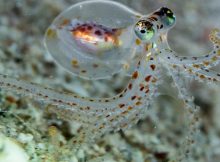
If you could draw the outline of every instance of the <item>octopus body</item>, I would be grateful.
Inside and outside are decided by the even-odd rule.
[[[18,79],[4,75],[0,75],[0,88],[17,92],[24,95],[30,95],[54,106],[53,111],[66,120],[72,120],[80,122],[82,128],[79,132],[78,136],[73,140],[73,145],[82,144],[100,138],[100,136],[110,131],[124,130],[134,125],[148,113],[148,108],[152,103],[154,98],[157,94],[159,84],[161,84],[161,69],[166,68],[179,91],[180,97],[184,100],[188,114],[193,124],[189,124],[189,131],[186,141],[193,136],[195,132],[195,118],[194,114],[196,106],[186,90],[184,80],[178,76],[185,76],[202,81],[215,82],[220,81],[220,74],[213,72],[210,68],[216,65],[220,62],[220,31],[217,29],[210,33],[210,39],[214,46],[213,51],[200,57],[182,57],[177,55],[169,46],[167,39],[168,32],[175,24],[176,18],[173,12],[166,7],[162,7],[154,12],[147,15],[140,14],[117,2],[95,0],[97,1],[87,1],[74,5],[59,15],[48,29],[45,36],[45,47],[58,63],[68,70],[77,75],[89,79],[95,79],[104,78],[120,71],[124,62],[130,67],[130,81],[123,91],[117,95],[110,98],[84,98],[71,93],[64,93],[60,92]],[[98,15],[100,19],[97,19]]]

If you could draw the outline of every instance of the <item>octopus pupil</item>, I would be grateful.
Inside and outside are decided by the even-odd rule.
[[[144,30],[139,31],[144,34],[146,31]]]

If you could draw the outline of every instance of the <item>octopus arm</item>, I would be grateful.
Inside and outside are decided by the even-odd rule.
[[[90,98],[83,98],[70,93],[66,93],[58,92],[49,88],[45,88],[39,85],[31,83],[3,75],[0,75],[0,88],[16,92],[23,95],[33,96],[33,98],[37,100],[41,100],[46,103],[56,106],[56,110],[52,108],[54,112],[58,113],[63,118],[67,120],[77,120],[82,124],[82,128],[77,137],[73,142],[76,144],[83,143],[83,141],[90,141],[99,134],[101,135],[106,132],[105,126],[109,126],[108,127],[107,131],[112,129],[114,125],[118,125],[121,129],[120,121],[122,123],[120,120],[124,118],[128,118],[127,123],[129,123],[130,119],[129,115],[133,115],[137,121],[141,118],[134,113],[131,113],[134,109],[138,115],[138,109],[144,108],[147,104],[148,99],[154,92],[150,93],[150,87],[155,85],[157,81],[156,76],[157,69],[156,58],[149,55],[143,55],[143,57],[137,65],[137,67],[132,75],[129,83],[123,92],[111,98],[98,99]]]
[[[195,137],[197,133],[198,127],[198,116],[197,118],[198,111],[198,107],[195,105],[193,97],[192,97],[187,89],[188,81],[190,80],[185,79],[184,76],[185,76],[183,72],[184,70],[180,67],[170,64],[163,64],[167,67],[166,68],[173,79],[174,83],[177,88],[179,93],[179,97],[184,101],[184,106],[188,120],[187,125],[188,123],[188,131],[185,139],[183,142],[183,150],[182,148],[180,153],[179,151],[180,156],[178,157],[177,161],[180,161],[188,157],[187,152],[189,152],[189,149],[191,149],[193,145]],[[182,156],[187,156],[185,157]]]
[[[85,142],[89,143],[92,142],[100,137],[104,134],[110,131],[117,131],[121,129],[124,130],[131,127],[147,114],[149,106],[150,106],[156,93],[156,88],[159,83],[159,66],[156,62],[151,60],[147,63],[144,61],[140,63],[140,68],[138,69],[144,73],[138,73],[134,72],[132,76],[133,76],[130,83],[127,88],[128,90],[133,92],[124,94],[123,99],[121,104],[115,105],[115,109],[112,108],[113,112],[109,111],[104,111],[103,114],[100,114],[96,121],[90,122],[90,125],[85,125],[77,137],[77,139],[74,139],[74,143],[81,144]],[[71,110],[70,108],[70,113],[67,114],[71,114]],[[155,70],[155,66],[158,70]],[[146,58],[142,60],[147,60]],[[131,83],[133,84],[131,88]]]
[[[115,111],[115,108],[111,106],[113,105],[117,105],[117,103],[123,102],[125,96],[130,96],[128,95],[134,91],[128,91],[128,93],[124,91],[116,96],[109,98],[87,98],[78,96],[72,93],[67,93],[54,90],[50,88],[44,87],[40,85],[35,83],[31,83],[26,81],[11,77],[6,75],[0,74],[0,88],[3,89],[13,91],[24,96],[28,96],[33,98],[37,100],[41,100],[42,102],[60,107],[61,107],[62,110],[64,107],[68,108],[72,108],[73,113],[80,113],[83,115],[89,114],[92,115],[99,114],[105,112]],[[136,80],[131,80],[130,83],[134,85],[138,84]]]
[[[167,48],[163,48],[159,53],[160,53],[162,59],[163,59],[169,63],[179,65],[188,65],[204,67],[209,68],[216,65],[220,62],[220,34],[219,30],[213,30],[210,35],[210,39],[214,46],[213,50],[209,53],[203,56],[194,57],[188,56],[180,56],[177,54],[167,46]]]
[[[124,99],[130,97],[135,89],[134,87],[131,91],[126,93],[125,91],[118,95],[112,98],[106,99],[99,99],[85,98],[77,96],[71,93],[67,93],[61,92],[48,88],[46,88],[40,85],[15,78],[8,76],[0,74],[0,88],[5,90],[9,90],[17,93],[21,95],[31,97],[44,103],[49,104],[48,108],[50,112],[56,113],[60,117],[66,120],[72,121],[76,121],[84,125],[90,125],[94,123],[101,118],[105,118],[105,116],[114,114],[116,112],[122,112],[124,108],[121,108],[119,103],[124,103],[124,106],[127,101],[128,100]],[[138,83],[134,82],[134,86]]]
[[[192,67],[184,66],[184,68],[187,74],[195,79],[199,81],[215,82],[219,82],[220,80],[220,73],[214,71],[209,69],[203,68],[196,68]]]
[[[124,130],[130,128],[136,124],[139,120],[145,118],[149,113],[149,109],[150,105],[152,105],[154,99],[152,99],[156,96],[157,92],[157,88],[160,83],[159,79],[160,79],[159,75],[159,71],[158,69],[152,76],[153,80],[152,81],[154,82],[148,82],[150,83],[146,85],[145,91],[140,88],[138,88],[142,91],[138,91],[131,96],[131,101],[129,105],[126,105],[127,108],[123,111],[118,113],[116,113],[110,117],[107,117],[105,121],[103,121],[107,123],[98,123],[101,125],[106,125],[105,129],[104,127],[104,132],[107,132],[112,130],[114,131],[118,131],[119,129]],[[145,81],[139,84],[144,85],[146,81]],[[159,69],[159,65],[157,64],[156,64],[158,68]],[[158,80],[155,82],[153,81]]]
[[[198,71],[198,74],[201,74],[199,76],[201,79],[201,75],[203,77],[202,75],[204,75],[207,79],[215,82],[218,81],[219,83],[220,79],[220,73],[216,72],[212,70],[204,69],[202,69]]]
[[[101,118],[101,115],[97,121],[98,122],[93,123],[90,128],[90,132],[94,132],[93,133],[89,135],[90,141],[96,139],[100,137],[104,134],[109,132],[112,131],[124,130],[131,127],[137,123],[140,119],[144,117],[149,113],[148,109],[151,104],[156,93],[157,86],[159,83],[158,70],[154,70],[152,73],[151,65],[154,65],[151,63],[156,63],[154,64],[159,70],[159,65],[154,61],[150,61],[147,64],[143,61],[146,65],[143,66],[143,73],[139,74],[138,78],[135,79],[139,80],[138,82],[138,86],[133,85],[132,89],[134,89],[134,91],[124,98],[124,103],[115,106],[119,107],[117,111],[105,113]],[[149,76],[151,76],[151,79],[149,79]]]

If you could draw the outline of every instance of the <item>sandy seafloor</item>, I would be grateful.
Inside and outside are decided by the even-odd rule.
[[[176,156],[176,150],[180,150],[185,146],[179,144],[186,134],[184,124],[187,119],[184,115],[184,110],[182,102],[178,98],[176,89],[172,87],[170,77],[164,79],[164,83],[161,89],[161,96],[155,99],[155,104],[151,106],[148,116],[131,129],[124,132],[107,134],[102,138],[98,140],[95,144],[89,145],[75,152],[73,151],[74,145],[69,141],[73,136],[77,134],[77,125],[73,122],[67,122],[59,118],[54,114],[47,111],[48,105],[42,103],[34,100],[29,97],[24,97],[11,92],[0,90],[0,162],[75,162],[94,161],[94,158],[103,155],[106,162],[165,162]],[[101,97],[112,96],[122,90],[128,79],[121,77],[116,77],[111,80],[105,81],[88,81],[72,76],[61,67],[56,65],[51,57],[46,51],[42,42],[45,30],[50,24],[53,19],[63,10],[69,6],[80,1],[74,0],[0,0],[0,73],[7,74],[19,77],[25,80],[35,82],[59,90],[70,90],[82,96],[94,96]],[[212,49],[211,44],[208,40],[208,34],[213,27],[220,27],[220,0],[183,0],[117,0],[120,2],[142,13],[149,13],[162,6],[166,5],[173,9],[177,17],[177,22],[175,27],[169,34],[169,39],[171,47],[181,54],[186,55],[198,56],[206,53]],[[220,162],[220,89],[219,85],[206,84],[195,81],[191,83],[189,91],[195,97],[195,101],[200,107],[199,117],[200,121],[199,130],[196,143],[192,153],[186,161],[190,162]],[[215,71],[220,71],[219,67],[215,67]]]

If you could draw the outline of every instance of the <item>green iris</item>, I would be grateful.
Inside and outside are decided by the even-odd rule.
[[[170,26],[172,26],[175,22],[176,19],[175,16],[171,10],[167,8],[163,7],[161,10],[161,12],[165,15],[163,16],[162,17],[162,21],[164,21],[165,25]]]
[[[166,25],[171,26],[175,23],[175,16],[171,15],[173,16],[168,16],[167,14],[167,18],[166,16],[165,21]]]
[[[140,39],[144,41],[148,41],[153,38],[154,34],[155,34],[155,30],[153,28],[153,24],[150,22],[145,20],[141,20],[137,22],[135,26],[135,33],[138,37]]]

